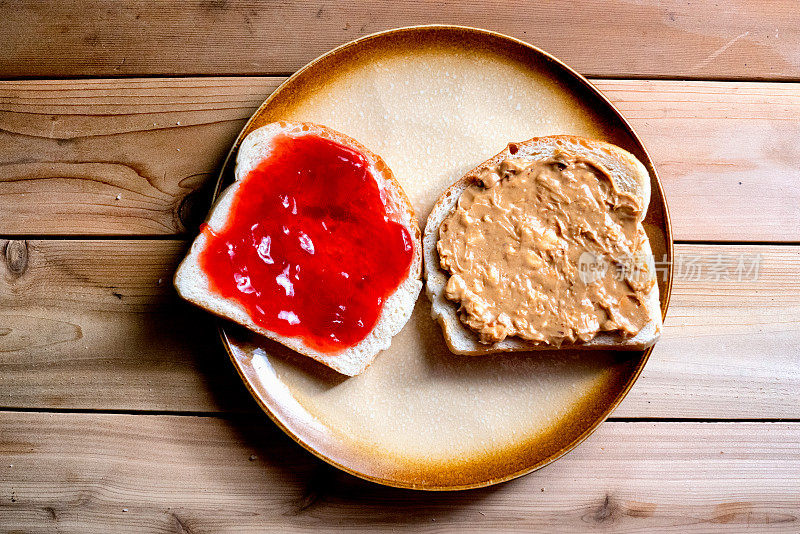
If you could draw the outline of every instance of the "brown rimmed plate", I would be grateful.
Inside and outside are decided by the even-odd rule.
[[[221,322],[220,333],[236,369],[261,407],[295,441],[325,461],[361,478],[392,486],[431,490],[476,488],[508,480],[544,466],[571,450],[591,433],[625,397],[647,361],[650,352],[555,351],[474,357],[451,355],[430,313],[430,304],[423,291],[409,324],[363,374],[349,379],[231,323]],[[471,167],[503,149],[507,143],[550,134],[572,134],[607,140],[630,150],[649,168],[653,197],[644,223],[657,261],[672,265],[671,229],[663,191],[648,154],[629,124],[601,93],[576,72],[548,54],[524,42],[489,31],[453,26],[421,26],[382,32],[348,43],[318,58],[288,79],[264,102],[239,135],[220,174],[217,192],[232,182],[236,151],[243,138],[257,127],[279,119],[310,121],[324,124],[352,136],[385,159],[410,196],[422,224],[440,193]],[[662,313],[666,313],[671,287],[671,268],[659,278]]]

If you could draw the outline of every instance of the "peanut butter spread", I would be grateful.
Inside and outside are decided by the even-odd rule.
[[[639,222],[642,208],[635,197],[616,188],[607,171],[593,163],[570,154],[556,153],[552,159],[536,161],[510,158],[483,170],[478,179],[464,190],[455,208],[440,225],[437,247],[442,268],[451,274],[444,291],[447,298],[458,303],[460,319],[478,334],[482,343],[495,343],[511,336],[555,346],[565,343],[586,342],[602,331],[617,331],[627,337],[634,335],[651,320],[644,301],[655,281],[639,251],[646,237]]]

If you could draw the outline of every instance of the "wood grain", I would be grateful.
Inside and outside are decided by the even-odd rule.
[[[0,235],[167,235],[192,231],[208,209],[207,193],[223,157],[246,119],[283,78],[156,79],[0,82]],[[800,136],[800,84],[596,80],[596,84],[623,110],[653,155],[667,195],[677,240],[800,241],[800,188],[796,187],[800,168],[800,150],[793,141]]]
[[[800,136],[800,84],[677,82],[596,80],[595,84],[611,99],[640,135],[652,158],[663,184],[671,214],[675,239],[719,241],[800,241],[800,146],[796,141]]]
[[[743,532],[796,532],[800,514],[800,423],[607,423],[567,457],[540,471],[496,487],[459,493],[427,493],[379,487],[327,467],[277,431],[273,424],[258,415],[232,419],[159,416],[17,413],[0,413],[2,424],[0,479],[0,529],[7,532],[230,532],[385,531],[440,532],[444,531],[567,532],[590,529],[600,532]]]
[[[348,2],[344,1],[252,2],[241,0],[171,2],[135,0],[83,0],[79,3],[29,0],[0,3],[0,35],[4,35],[4,53],[0,59],[0,77],[70,77],[85,76],[271,74],[292,72],[320,54],[351,39],[393,27],[435,22],[482,27],[511,35],[537,45],[589,75],[624,77],[671,77],[800,79],[800,13],[792,0],[751,2],[746,0],[685,2],[672,0],[652,4],[619,0],[593,0],[577,6],[566,0],[534,3],[491,1],[437,2],[432,0]]]
[[[179,241],[53,241],[0,241],[0,249],[6,261],[0,263],[0,405],[31,407],[166,410],[178,411],[237,410],[257,410],[225,355],[212,319],[207,314],[178,300],[172,287],[172,275],[187,246]],[[24,255],[25,260],[8,261]]]
[[[6,261],[0,261],[0,406],[19,408],[61,408],[182,411],[255,410],[219,344],[210,316],[176,301],[170,277],[186,246],[181,240],[18,240],[0,243]],[[701,266],[700,276],[684,266],[677,277],[665,331],[638,383],[614,415],[620,417],[758,418],[800,418],[796,397],[800,384],[797,356],[800,351],[800,246],[677,245],[677,256]],[[748,269],[760,255],[758,278],[738,280],[734,270],[740,257]]]
[[[684,245],[676,245],[676,270],[672,296],[663,334],[639,379],[628,396],[614,413],[615,417],[733,418],[799,418],[800,410],[796,409],[800,382],[800,278],[800,246]],[[736,272],[740,259],[745,270],[758,264],[758,273],[738,277]]]
[[[800,420],[800,280],[800,147],[800,83],[764,83],[758,80],[800,81],[800,11],[794,0],[712,2],[591,0],[578,6],[564,0],[540,3],[414,0],[407,2],[192,0],[178,4],[165,0],[0,1],[0,157],[0,239],[0,268],[0,532],[290,532],[325,531],[680,532],[797,532],[800,519],[800,422],[669,422],[670,418]],[[224,354],[211,316],[176,299],[171,276],[205,212],[216,171],[244,121],[289,72],[344,41],[393,26],[439,22],[481,26],[532,42],[590,76],[630,120],[653,156],[667,195],[677,240],[716,243],[676,246],[680,266],[663,337],[633,390],[607,423],[570,455],[541,471],[497,487],[461,493],[419,493],[374,486],[327,466],[291,441],[255,405]],[[724,245],[723,241],[781,242],[785,245]],[[739,260],[746,269],[758,262],[758,272],[736,273]],[[149,415],[105,412],[144,410]]]
[[[258,79],[81,81],[77,82],[7,82],[0,84],[0,221],[0,234],[172,234],[196,226],[208,210],[207,188],[247,117],[282,79],[275,78]]]

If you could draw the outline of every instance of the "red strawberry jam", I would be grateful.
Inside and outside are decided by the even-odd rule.
[[[391,218],[381,192],[364,155],[343,145],[311,134],[296,137],[282,135],[275,138],[272,153],[243,179],[236,194],[225,227],[216,233],[204,225],[208,245],[200,256],[201,267],[209,278],[211,290],[242,305],[256,324],[284,336],[301,337],[311,348],[330,353],[352,346],[363,340],[377,322],[385,300],[408,274],[413,255],[413,244],[407,228]]]

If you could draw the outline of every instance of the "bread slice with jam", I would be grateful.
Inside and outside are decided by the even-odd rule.
[[[234,183],[222,192],[174,277],[174,284],[181,297],[221,317],[226,318],[324,364],[345,375],[357,375],[365,369],[409,320],[421,287],[422,249],[419,225],[409,199],[383,160],[352,138],[324,126],[308,123],[280,121],[255,129],[242,142],[237,154]],[[251,224],[253,219],[253,237],[248,246],[247,228],[238,233],[245,237],[233,242],[234,228]],[[353,190],[342,190],[342,173],[348,176],[356,177],[346,184]],[[282,230],[268,235],[255,235],[264,227]],[[230,252],[230,267],[220,252],[227,245]],[[291,170],[284,172],[274,161],[291,163]],[[348,315],[353,307],[365,312],[360,320],[356,312]],[[368,221],[372,226],[364,230],[358,221]],[[250,262],[239,266],[236,261],[240,256]],[[320,153],[334,154],[323,162]],[[306,150],[294,158],[291,150]],[[364,324],[364,317],[372,317],[373,324]],[[385,241],[389,229],[394,241]],[[295,233],[298,237],[296,244],[289,241]],[[264,196],[263,206],[253,206]]]

